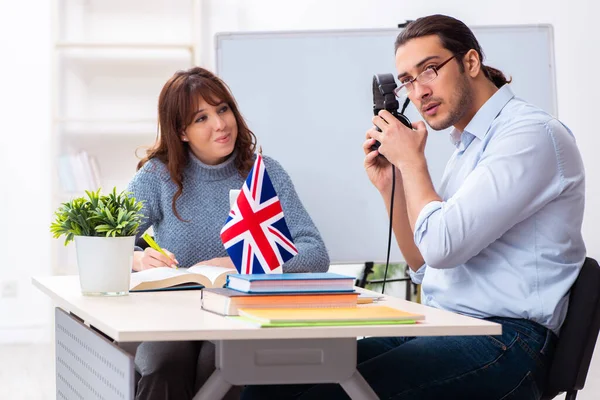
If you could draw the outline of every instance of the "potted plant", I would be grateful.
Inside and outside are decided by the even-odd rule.
[[[143,204],[125,192],[117,193],[114,187],[112,193],[105,195],[100,195],[100,188],[97,192],[85,191],[87,197],[79,197],[62,204],[55,213],[55,219],[51,226],[51,231],[55,238],[65,235],[65,246],[75,240],[78,268],[81,288],[83,295],[125,295],[129,293],[130,277],[132,267],[135,237],[143,216],[140,212]]]

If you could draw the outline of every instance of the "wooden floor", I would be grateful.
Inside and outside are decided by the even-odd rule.
[[[54,363],[53,346],[49,344],[33,344],[31,345],[0,345],[0,399],[21,400],[55,400]],[[587,378],[585,390],[579,393],[577,400],[600,400],[600,343],[596,349],[592,365]],[[564,394],[555,399],[564,399]]]

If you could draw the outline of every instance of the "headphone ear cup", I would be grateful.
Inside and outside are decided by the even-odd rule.
[[[393,113],[395,114],[394,116],[407,127],[412,129],[412,125],[409,119],[403,114],[397,113]]]

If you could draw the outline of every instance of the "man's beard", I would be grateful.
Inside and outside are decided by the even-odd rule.
[[[458,123],[468,111],[472,102],[472,91],[467,80],[465,75],[461,74],[462,78],[452,97],[455,101],[451,102],[455,104],[454,108],[450,111],[447,118],[438,122],[433,122],[427,121],[431,128],[438,131],[446,129]]]

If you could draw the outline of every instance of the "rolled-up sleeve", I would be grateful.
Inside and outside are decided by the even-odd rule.
[[[420,242],[423,235],[427,229],[427,224],[430,216],[434,213],[441,209],[443,203],[440,201],[432,201],[425,206],[421,211],[418,216],[415,226],[415,241]]]
[[[491,139],[483,153],[478,164],[470,173],[456,193],[443,202],[436,201],[428,204],[422,209],[415,224],[414,239],[424,259],[427,266],[435,268],[450,268],[463,264],[500,237],[513,226],[527,218],[559,195],[563,187],[560,154],[556,146],[552,130],[548,124],[529,125],[521,127],[516,126],[501,137]]]
[[[417,271],[413,271],[412,269],[408,268],[410,278],[412,282],[416,284],[420,284],[422,283],[427,265],[423,264]]]

